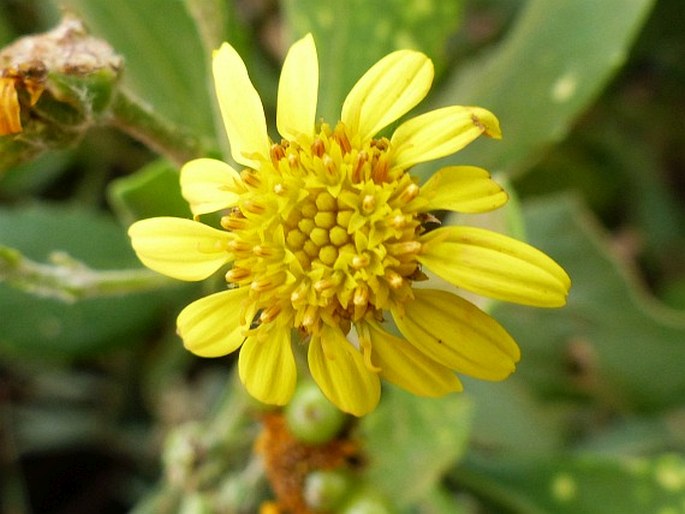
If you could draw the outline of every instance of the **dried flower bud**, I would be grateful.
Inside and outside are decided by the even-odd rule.
[[[123,62],[107,43],[88,34],[82,22],[73,16],[66,16],[57,27],[46,33],[23,37],[0,51],[0,136],[16,135],[0,138],[0,171],[34,157],[45,149],[68,146],[80,140],[85,131],[94,124],[110,105]]]

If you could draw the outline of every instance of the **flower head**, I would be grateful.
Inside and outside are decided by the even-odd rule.
[[[219,160],[196,159],[181,168],[181,188],[196,219],[154,218],[135,222],[129,232],[138,257],[151,269],[182,280],[203,280],[228,263],[227,289],[189,304],[178,316],[178,331],[188,349],[201,356],[222,356],[239,349],[239,374],[250,394],[270,404],[287,404],[296,384],[296,366],[291,345],[293,331],[299,331],[307,345],[308,369],[326,396],[342,410],[360,416],[372,410],[380,399],[380,376],[418,395],[437,396],[463,389],[455,372],[487,380],[500,380],[512,373],[519,358],[518,346],[500,324],[467,300],[444,290],[414,286],[426,278],[423,267],[459,287],[496,299],[552,308],[563,305],[571,282],[565,272],[545,254],[523,243],[480,228],[449,226],[437,228],[437,219],[428,213],[436,209],[473,213],[495,210],[507,201],[507,195],[485,170],[471,166],[451,166],[439,170],[422,186],[408,173],[412,165],[453,154],[482,134],[499,139],[499,123],[491,112],[477,107],[452,106],[434,110],[402,122],[388,139],[377,134],[424,99],[433,81],[433,63],[422,53],[403,49],[387,55],[366,72],[347,95],[338,124],[316,124],[318,65],[314,40],[310,34],[291,46],[284,63],[278,89],[277,127],[282,138],[279,143],[269,140],[262,103],[237,52],[227,43],[214,53],[213,68],[217,94],[234,160],[245,168],[239,172]],[[221,229],[200,222],[201,215],[222,210]],[[391,318],[402,336],[388,329]]]

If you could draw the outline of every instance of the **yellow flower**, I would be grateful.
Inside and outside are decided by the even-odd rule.
[[[214,53],[213,68],[216,90],[234,161],[245,167],[239,172],[217,159],[196,159],[181,168],[181,188],[196,219],[155,218],[138,221],[129,228],[133,246],[142,262],[153,270],[181,280],[203,280],[228,263],[233,263],[225,278],[229,288],[191,303],[178,315],[178,331],[188,349],[201,356],[220,357],[239,349],[239,374],[249,393],[263,402],[281,405],[289,401],[297,381],[291,334],[295,328],[306,340],[310,372],[327,397],[342,410],[360,416],[374,409],[380,397],[380,376],[418,395],[437,396],[463,389],[456,372],[487,380],[502,380],[513,372],[520,352],[510,335],[494,319],[460,296],[441,290],[413,286],[426,278],[422,266],[458,287],[497,299],[542,307],[563,306],[570,284],[567,274],[547,255],[521,242],[480,228],[448,226],[439,228],[428,211],[438,209],[471,213],[488,211],[504,205],[508,196],[483,168],[453,165],[439,170],[422,186],[407,172],[413,165],[455,153],[482,134],[500,138],[499,123],[492,113],[477,107],[452,106],[433,110],[400,124],[389,139],[376,134],[417,105],[427,94],[433,79],[433,63],[422,53],[406,50],[392,52],[369,69],[347,95],[338,125],[316,124],[318,60],[311,34],[293,44],[283,64],[278,90],[277,129],[283,139],[275,144],[269,139],[262,103],[249,78],[243,61],[228,43]],[[200,215],[224,210],[220,230],[201,223]],[[389,327],[391,317],[402,336],[394,335]]]

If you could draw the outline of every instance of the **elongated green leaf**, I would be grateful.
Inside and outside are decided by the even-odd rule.
[[[353,85],[369,67],[386,54],[398,49],[411,48],[425,52],[434,60],[438,74],[445,68],[447,39],[456,32],[461,23],[462,0],[422,0],[408,2],[404,0],[358,0],[321,2],[317,0],[285,0],[283,4],[285,9],[287,28],[292,40],[301,37],[308,32],[313,32],[316,41],[321,69],[319,113],[328,123],[335,123],[339,118],[343,100]]]
[[[539,158],[545,147],[562,139],[575,119],[597,95],[610,77],[624,62],[633,40],[655,0],[529,0],[510,31],[494,51],[477,60],[465,69],[454,73],[434,103],[442,105],[457,104],[478,105],[492,110],[500,119],[504,137],[502,141],[474,144],[448,161],[482,165],[489,169],[522,172],[533,161]]]
[[[506,326],[521,345],[523,357],[517,372],[541,392],[566,395],[570,393],[591,395],[618,408],[653,410],[681,404],[685,392],[685,315],[681,312],[669,310],[647,294],[627,268],[613,256],[606,238],[580,204],[569,197],[558,197],[529,205],[524,211],[530,241],[556,259],[568,271],[573,283],[567,306],[561,309],[548,311],[501,304],[494,311],[494,316]]]
[[[157,216],[174,216],[190,218],[191,214],[188,204],[181,195],[178,170],[166,160],[157,160],[129,176],[117,179],[109,184],[108,191],[108,199],[123,225],[127,225],[139,219]]]
[[[509,455],[525,454],[527,456],[547,454],[562,447],[563,443],[564,418],[560,416],[558,405],[554,406],[537,401],[533,391],[516,373],[504,382],[490,382],[468,379],[464,380],[465,394],[473,403],[473,424],[471,440],[476,448],[487,448],[494,452]]]
[[[183,3],[175,0],[121,0],[115,1],[61,0],[60,3],[84,19],[92,32],[108,41],[125,60],[124,85],[145,102],[149,103],[158,114],[171,120],[190,132],[199,135],[205,136],[214,134],[210,99],[207,62],[210,56],[204,49],[195,26]]]
[[[95,298],[70,304],[49,298],[43,298],[17,290],[5,284],[0,284],[0,311],[2,315],[2,330],[0,334],[0,350],[18,356],[43,358],[67,358],[89,354],[118,346],[133,344],[140,339],[140,335],[151,329],[157,316],[179,292],[134,294],[119,297]],[[0,209],[0,241],[18,249],[30,258],[45,263],[52,251],[63,251],[96,269],[110,269],[133,268],[140,266],[132,250],[124,229],[108,217],[86,209],[41,206],[12,209]]]
[[[475,490],[482,496],[518,514],[617,514],[674,513],[681,512],[685,501],[685,459],[678,455],[668,454],[648,459],[632,459],[594,456],[549,458],[524,461],[508,461],[493,460],[478,462],[471,461],[455,471],[453,476],[459,484]]]
[[[376,411],[363,419],[361,428],[364,435],[369,460],[368,477],[373,485],[389,495],[397,505],[406,505],[420,500],[435,487],[445,471],[456,462],[464,451],[471,425],[471,404],[465,396],[453,394],[438,399],[417,397],[398,389],[389,387],[383,391],[383,399]]]

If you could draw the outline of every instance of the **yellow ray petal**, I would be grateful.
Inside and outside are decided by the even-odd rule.
[[[499,184],[492,180],[488,172],[484,169],[472,166],[450,166],[438,170],[421,188],[421,198],[428,200],[424,210],[435,210],[442,209],[452,211],[468,213],[477,213],[490,211],[504,205],[508,199],[508,195]]]
[[[460,373],[487,380],[502,380],[513,372],[520,357],[518,346],[504,328],[488,315],[466,300],[448,292],[439,290],[414,289],[415,300],[406,303],[404,311],[392,310],[393,317],[398,327],[407,340],[431,358]]]
[[[238,200],[241,180],[239,174],[230,166],[222,161],[206,158],[200,158],[188,162],[181,168],[180,180],[182,195],[190,205],[191,211],[194,216],[213,212],[234,206]]]
[[[326,327],[317,335],[312,336],[309,346],[308,355],[308,361],[312,376],[319,386],[326,397],[341,410],[356,416],[361,416],[373,410],[376,406],[380,397],[380,382],[378,376],[369,370],[364,363],[362,355],[345,337],[339,329]]]
[[[178,333],[187,349],[197,355],[203,357],[217,357],[229,354],[237,349],[243,341],[243,328],[240,323],[240,316],[243,300],[247,298],[248,288],[240,288],[220,292],[202,298],[188,305],[182,310],[177,319],[177,327]]]
[[[353,137],[356,133],[363,141],[372,137],[380,130],[406,113],[420,102],[427,94],[433,81],[434,71],[432,61],[422,53],[408,50],[400,50],[387,55],[368,70],[354,86],[344,101],[341,118]]]
[[[249,393],[258,400],[264,403],[275,405],[284,405],[289,401],[294,391],[296,383],[296,365],[291,346],[290,330],[286,327],[277,327],[269,331],[268,337],[259,337],[263,334],[248,337],[240,351],[239,358],[239,376]]]
[[[244,63],[239,55],[231,45],[225,43],[213,54],[213,72],[216,92],[225,127],[230,144],[232,156],[235,161],[246,166],[256,168],[259,163],[258,156],[268,159],[270,146],[263,107],[258,93],[251,82]]]
[[[233,258],[226,247],[233,236],[228,232],[213,228],[198,222],[186,219],[169,217],[158,217],[138,221],[131,225],[128,231],[134,249],[141,262],[153,270],[179,280],[196,281],[205,279]]]
[[[406,169],[418,163],[437,159],[457,152],[482,134],[497,138],[501,137],[498,120],[490,111],[477,107],[451,106],[434,110],[410,119],[396,129],[391,139],[391,166]]]
[[[570,285],[570,279],[564,270],[547,255],[527,244],[512,238],[480,228],[455,226],[439,228],[421,237],[423,247],[418,260],[436,274],[458,287],[492,298],[522,304],[543,307],[559,307],[565,304]]]
[[[311,33],[307,35],[292,45],[284,61],[279,82],[277,106],[277,128],[282,137],[291,140],[297,140],[299,135],[312,137],[314,133],[318,93],[318,60],[315,44]]]
[[[463,390],[463,386],[452,370],[429,357],[412,344],[405,340],[391,335],[375,322],[366,322],[360,329],[360,338],[366,331],[371,342],[373,364],[380,368],[382,377],[416,395],[420,396],[435,397],[444,395],[451,392]]]

